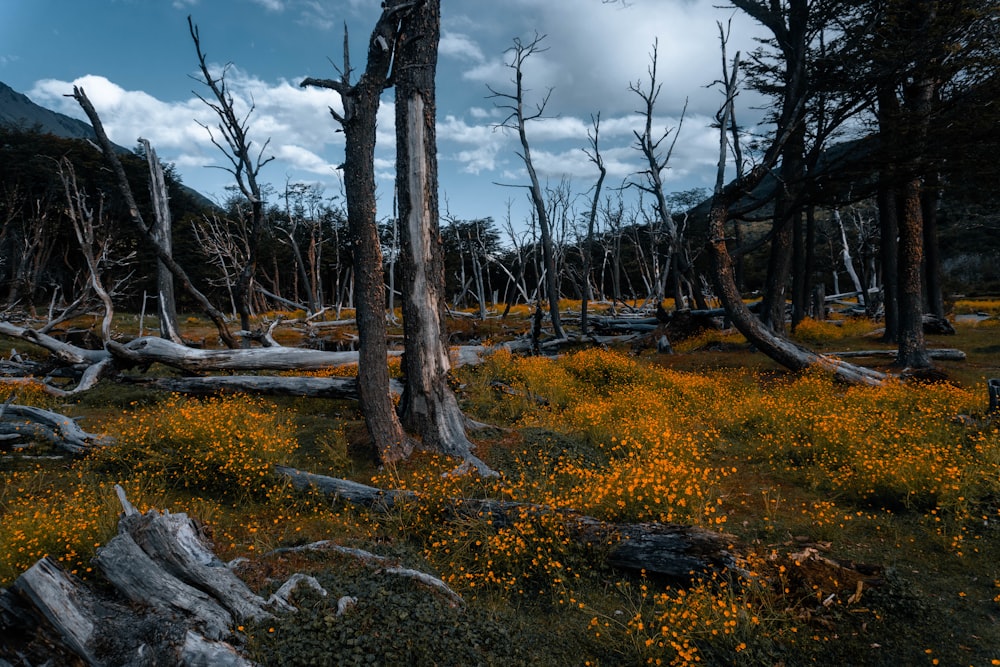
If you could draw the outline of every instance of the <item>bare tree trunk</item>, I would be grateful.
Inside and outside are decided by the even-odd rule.
[[[899,307],[899,329],[897,365],[906,368],[926,368],[932,365],[926,350],[923,328],[923,301],[922,278],[923,243],[921,192],[921,184],[919,178],[911,178],[903,187],[903,200],[902,215],[899,221],[899,263],[898,267]]]
[[[440,0],[426,0],[412,9],[402,20],[401,33],[406,36],[396,53],[396,82],[397,186],[402,235],[403,300],[406,384],[400,407],[402,421],[407,428],[419,434],[424,448],[458,457],[485,475],[493,471],[471,453],[473,446],[465,434],[465,418],[448,383],[450,364],[446,346],[444,268],[440,239],[438,204],[435,77],[440,29]]]
[[[607,173],[599,148],[600,112],[596,117],[592,117],[593,132],[587,131],[591,146],[587,154],[589,158],[598,169],[599,173],[598,179],[595,185],[587,222],[587,232],[582,256],[583,290],[581,306],[581,318],[580,322],[581,336],[588,336],[588,303],[592,296],[590,276],[591,272],[591,249],[593,242],[594,230],[603,183]]]
[[[172,255],[172,220],[169,208],[169,200],[163,171],[153,148],[148,140],[140,138],[145,151],[150,174],[150,189],[155,219],[151,231],[154,238],[167,255]],[[157,259],[157,298],[160,336],[182,344],[178,328],[173,276],[163,261]]]
[[[937,222],[938,204],[940,197],[940,176],[936,171],[932,171],[925,179],[921,196],[923,224],[923,232],[925,289],[927,312],[943,320],[946,316],[942,280],[941,260],[938,243],[938,227]]]
[[[517,131],[522,148],[521,158],[524,163],[530,179],[529,193],[539,225],[544,266],[545,288],[554,335],[558,338],[565,338],[561,323],[559,308],[559,289],[552,235],[551,223],[545,204],[540,183],[532,159],[526,131],[526,122],[542,118],[549,95],[538,105],[535,113],[525,113],[524,102],[523,68],[525,60],[532,55],[544,50],[541,46],[542,36],[537,36],[532,42],[526,44],[516,37],[514,42],[512,62],[507,65],[515,71],[515,92],[511,94],[498,92],[490,88],[492,97],[505,99],[509,102],[498,107],[511,112],[500,126]]]
[[[412,451],[414,445],[404,432],[389,391],[389,375],[386,360],[387,349],[384,283],[381,248],[376,219],[374,156],[377,113],[381,94],[385,87],[398,35],[398,11],[388,6],[383,12],[370,38],[366,70],[357,83],[351,86],[348,42],[345,31],[343,77],[340,81],[307,79],[300,84],[330,88],[340,93],[344,104],[343,115],[330,111],[343,128],[346,142],[345,152],[344,179],[348,210],[348,225],[353,242],[355,279],[354,284],[359,341],[358,388],[367,428],[382,462],[389,463],[405,459]]]

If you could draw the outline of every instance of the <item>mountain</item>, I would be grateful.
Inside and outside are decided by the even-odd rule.
[[[35,130],[65,138],[96,139],[96,135],[92,127],[87,123],[37,105],[25,95],[0,82],[0,125],[26,130]],[[116,149],[122,152],[131,152],[127,149],[116,145]]]
[[[36,130],[40,132],[64,138],[96,140],[96,135],[90,124],[85,122],[45,108],[34,103],[25,95],[16,91],[4,83],[0,81],[0,125],[23,130]],[[197,191],[181,183],[181,188],[199,205],[206,208],[217,208],[212,201]],[[121,153],[132,153],[129,149],[113,143],[116,150]]]

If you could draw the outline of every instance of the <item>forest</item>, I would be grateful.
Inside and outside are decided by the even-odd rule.
[[[581,151],[595,175],[583,191],[541,178],[532,159],[532,130],[545,120],[545,103],[527,104],[522,79],[547,47],[543,35],[515,39],[506,54],[512,86],[488,92],[520,146],[528,220],[497,212],[458,220],[439,202],[435,129],[440,0],[387,0],[374,20],[364,63],[350,63],[347,34],[337,79],[305,78],[300,85],[335,91],[344,104],[319,121],[344,134],[343,189],[335,196],[312,182],[267,183],[267,142],[236,104],[225,73],[210,67],[197,23],[187,20],[202,99],[218,119],[207,131],[233,181],[224,202],[210,202],[191,189],[146,139],[129,151],[113,145],[83,87],[71,92],[95,132],[91,140],[58,137],[29,126],[0,126],[0,337],[6,349],[0,364],[0,665],[279,665],[1000,664],[1000,276],[998,28],[1000,4],[993,0],[731,0],[772,35],[751,54],[730,53],[727,24],[719,23],[719,152],[715,189],[670,192],[665,179],[678,129],[656,130],[659,48],[653,43],[646,77],[627,84],[645,122],[633,135],[644,167],[620,185],[606,182],[599,109]],[[375,114],[387,94],[395,99],[396,164],[392,216],[376,216]],[[756,90],[772,102],[762,126],[741,125],[740,89]]]

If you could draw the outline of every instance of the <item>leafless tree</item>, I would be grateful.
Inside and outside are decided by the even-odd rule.
[[[217,75],[213,75],[208,66],[205,53],[202,48],[199,30],[189,15],[188,22],[190,35],[194,44],[202,78],[198,80],[211,91],[211,100],[195,93],[219,118],[216,128],[221,140],[209,126],[203,125],[209,133],[212,143],[223,153],[230,164],[222,168],[232,174],[239,190],[250,204],[247,257],[237,277],[235,295],[242,330],[250,331],[251,285],[256,269],[259,241],[264,227],[264,202],[261,189],[257,179],[261,168],[275,158],[263,156],[270,140],[264,142],[259,151],[254,152],[253,143],[249,136],[249,118],[256,107],[252,102],[246,113],[241,116],[237,112],[236,103],[225,79],[229,64]]]
[[[136,230],[161,261],[167,266],[186,292],[198,302],[215,325],[224,344],[231,348],[237,346],[237,341],[230,333],[223,314],[196,288],[185,271],[174,259],[171,254],[159,245],[151,228],[142,217],[124,170],[112,144],[107,136],[100,118],[82,87],[74,87],[72,97],[78,102],[90,121],[97,137],[98,144],[116,179],[118,188],[125,202]]]
[[[559,311],[559,294],[553,233],[541,185],[531,155],[526,123],[542,119],[551,93],[551,88],[531,112],[525,110],[526,91],[523,79],[525,63],[530,57],[547,50],[541,46],[546,36],[536,34],[533,40],[527,43],[518,38],[514,38],[514,46],[506,52],[511,55],[507,66],[514,71],[514,93],[501,92],[488,86],[492,98],[499,100],[496,107],[507,112],[507,116],[497,127],[516,130],[522,148],[518,155],[524,163],[531,183],[527,186],[539,226],[543,254],[544,270],[549,311],[554,333],[557,338],[564,338]]]
[[[594,186],[590,209],[587,219],[587,230],[582,255],[582,294],[580,327],[582,336],[586,336],[588,332],[588,303],[593,297],[591,286],[591,263],[595,226],[603,185],[607,172],[599,147],[600,112],[596,116],[592,116],[592,128],[588,131],[589,149],[584,149],[589,159],[598,169],[598,178]]]
[[[345,27],[343,53],[344,61],[340,79],[305,79],[300,85],[328,88],[340,94],[343,106],[343,113],[330,109],[330,113],[342,128],[345,136],[344,188],[347,201],[348,222],[354,253],[356,316],[359,334],[359,358],[358,381],[360,400],[368,431],[381,460],[386,463],[396,462],[409,456],[414,444],[404,431],[389,391],[383,261],[376,217],[374,158],[377,113],[382,92],[389,85],[390,69],[394,57],[398,59],[400,20],[407,7],[386,5],[369,39],[366,69],[356,83],[352,83],[348,39]]]
[[[402,235],[403,303],[406,383],[400,406],[401,418],[406,426],[421,437],[421,447],[460,458],[483,474],[493,474],[488,466],[472,454],[473,445],[465,433],[466,420],[447,379],[451,364],[448,354],[445,321],[446,302],[443,259],[440,241],[436,131],[436,100],[435,79],[440,29],[440,0],[425,0],[416,4],[401,20],[401,34],[405,36],[396,51],[395,75],[396,105],[397,188]]]
[[[167,254],[172,254],[172,220],[163,169],[151,144],[147,139],[139,138],[146,156],[150,177],[150,191],[155,219],[151,231],[158,245]],[[157,299],[160,335],[177,343],[182,342],[178,327],[173,276],[165,264],[157,259]]]
[[[685,116],[687,105],[686,100],[676,129],[666,129],[656,137],[653,131],[653,121],[657,101],[663,85],[657,81],[658,41],[654,41],[648,69],[648,88],[640,80],[629,84],[629,89],[643,101],[643,107],[639,112],[645,117],[642,131],[633,131],[636,141],[636,147],[644,157],[646,164],[639,174],[643,179],[629,181],[628,185],[641,190],[653,197],[653,215],[648,217],[648,227],[650,250],[650,272],[648,283],[649,298],[659,303],[665,297],[666,283],[674,252],[679,242],[677,231],[663,183],[663,171],[668,168]],[[661,146],[669,137],[671,142],[664,153]],[[662,262],[660,248],[664,243],[667,247]],[[678,303],[676,308],[682,308],[684,304]]]
[[[97,228],[103,226],[103,196],[99,196],[96,208],[88,203],[88,198],[78,185],[75,170],[68,158],[64,157],[58,162],[58,173],[63,186],[66,202],[66,213],[72,223],[73,229],[87,266],[89,286],[101,301],[104,312],[101,324],[101,339],[105,344],[111,340],[111,327],[114,315],[114,305],[110,294],[105,288],[101,277],[102,265],[106,262],[108,253],[107,238],[98,238]]]

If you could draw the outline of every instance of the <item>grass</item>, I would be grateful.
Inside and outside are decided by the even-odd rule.
[[[248,557],[245,578],[262,591],[297,569],[316,574],[332,590],[364,599],[350,621],[331,623],[330,604],[304,595],[300,614],[275,624],[239,630],[250,652],[265,664],[348,664],[363,653],[356,638],[383,631],[387,639],[363,650],[420,665],[460,645],[464,664],[633,664],[792,665],[1000,664],[1000,423],[987,417],[983,378],[1000,376],[994,320],[958,325],[959,335],[930,344],[963,348],[970,358],[942,366],[954,382],[914,385],[892,382],[880,388],[845,387],[820,374],[789,375],[747,350],[741,337],[712,333],[675,345],[676,356],[593,349],[552,359],[496,353],[481,365],[456,372],[464,408],[472,417],[506,427],[477,435],[480,454],[503,474],[496,481],[448,474],[455,462],[423,453],[396,467],[378,469],[358,446],[363,423],[352,404],[313,400],[232,398],[202,400],[142,393],[84,395],[76,405],[55,407],[45,395],[24,388],[20,400],[96,417],[87,427],[115,435],[119,444],[73,464],[14,466],[10,456],[0,456],[0,580],[6,585],[39,557],[49,553],[85,579],[94,550],[114,533],[117,515],[112,484],[123,484],[136,506],[187,512],[207,524],[221,558]],[[456,514],[453,499],[484,496],[575,509],[612,522],[679,522],[727,532],[738,542],[740,575],[697,574],[688,583],[625,575],[604,565],[602,546],[580,547],[558,515],[524,512],[503,526]],[[468,612],[456,616],[433,599],[332,556],[276,560],[267,551],[321,539],[364,548],[441,577],[467,600]],[[381,486],[415,490],[420,499],[382,512],[291,489],[268,472],[278,462]],[[870,322],[851,321],[841,324],[806,322],[796,334],[816,347],[872,347]],[[831,565],[834,560],[872,565],[866,576]]]

